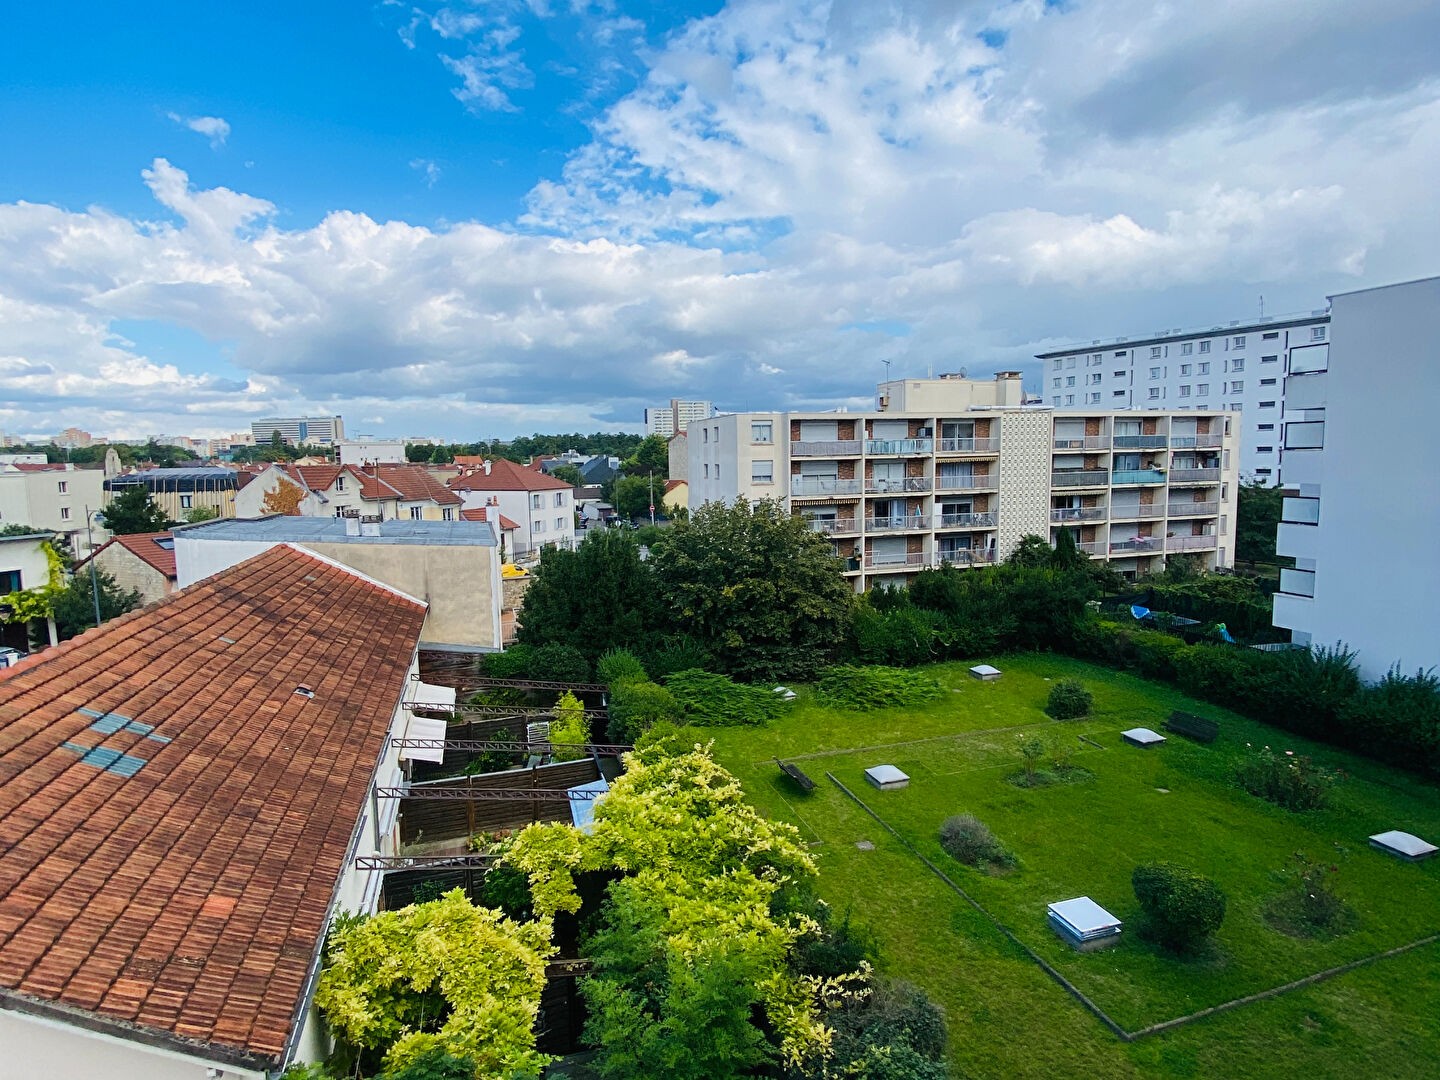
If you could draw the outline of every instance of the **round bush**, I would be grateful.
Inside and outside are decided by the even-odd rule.
[[[1222,924],[1226,908],[1226,897],[1215,882],[1187,868],[1171,863],[1159,862],[1137,866],[1132,874],[1132,887],[1146,917],[1148,930],[1161,944],[1176,951],[1191,951],[1214,933]]]
[[[1014,864],[1014,857],[993,835],[986,825],[969,813],[947,818],[940,827],[940,841],[943,848],[953,857],[964,864],[977,867],[986,864],[1009,866]]]
[[[1059,681],[1053,685],[1050,692],[1046,711],[1053,719],[1062,720],[1087,716],[1091,711],[1093,700],[1091,693],[1079,680],[1067,678]]]
[[[625,649],[614,648],[601,655],[596,663],[596,672],[598,680],[612,687],[623,682],[646,681],[650,678],[643,664],[633,653]]]
[[[615,743],[632,743],[657,723],[668,721],[675,724],[683,720],[683,715],[679,703],[667,688],[648,681],[628,681],[615,686],[611,691],[609,705],[608,737]]]

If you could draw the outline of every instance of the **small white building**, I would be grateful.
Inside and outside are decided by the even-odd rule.
[[[513,535],[513,556],[520,561],[535,557],[544,546],[573,546],[575,539],[575,489],[569,484],[538,470],[501,458],[494,458],[467,469],[448,482],[449,489],[463,500],[466,511],[487,507],[520,525]]]
[[[0,525],[23,525],[64,536],[75,556],[82,556],[89,551],[86,524],[86,508],[93,515],[101,511],[107,498],[103,488],[105,476],[100,468],[80,468],[72,464],[15,463],[0,463]],[[110,537],[101,525],[92,521],[89,533],[97,547]]]
[[[374,464],[406,464],[405,445],[402,441],[371,439],[342,440],[336,444],[339,464],[360,466]]]

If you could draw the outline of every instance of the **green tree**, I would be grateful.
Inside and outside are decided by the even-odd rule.
[[[149,490],[142,484],[134,484],[127,487],[114,496],[102,512],[105,527],[113,534],[122,535],[163,531],[172,524],[160,506],[151,500]]]
[[[713,654],[720,666],[736,676],[749,679],[812,678],[844,641],[854,601],[853,590],[840,574],[840,562],[828,541],[775,500],[764,500],[753,506],[738,498],[732,506],[710,502],[692,514],[688,521],[676,523],[652,557],[663,607],[680,626]]]
[[[429,444],[421,443],[406,443],[405,448],[406,460],[411,463],[428,463],[432,461],[433,451],[437,448]]]
[[[1062,527],[1057,532],[1055,547],[1050,558],[1050,565],[1061,570],[1071,570],[1081,566],[1088,560],[1088,556],[1078,548],[1075,530]]]
[[[656,500],[655,504],[658,509],[660,496],[663,491],[663,482],[643,476],[623,476],[614,482],[611,501],[620,517],[627,519],[644,518],[648,519],[652,492]]]
[[[220,515],[218,508],[201,506],[192,508],[185,515],[185,522],[189,524],[196,524],[207,521],[217,519]]]
[[[1282,516],[1283,502],[1282,489],[1277,486],[1268,486],[1258,482],[1241,482],[1237,494],[1236,525],[1236,557],[1253,565],[1257,562],[1271,564],[1276,562],[1276,532]]]
[[[1027,534],[1020,539],[1015,548],[1005,561],[1010,565],[1033,568],[1046,567],[1051,565],[1053,552],[1049,544],[1040,536],[1033,534]]]
[[[668,478],[669,454],[668,442],[662,435],[654,434],[646,437],[636,448],[634,453],[622,462],[622,472],[628,476],[644,476],[652,474],[658,482]]]
[[[574,487],[578,487],[584,485],[584,478],[577,466],[568,464],[562,464],[551,470],[550,475]]]
[[[661,620],[651,563],[640,559],[638,543],[625,529],[591,529],[577,549],[545,548],[519,615],[519,642],[532,645],[561,644],[576,647],[592,662],[610,648],[634,647],[655,633]]]
[[[550,729],[550,742],[554,745],[553,758],[557,761],[579,760],[588,756],[582,745],[589,742],[590,731],[583,704],[571,691],[565,691],[560,697],[552,712],[554,717]]]
[[[86,566],[55,595],[53,606],[58,638],[66,640],[95,626],[95,609],[90,568]],[[95,580],[99,588],[101,622],[106,622],[139,607],[142,600],[138,591],[122,589],[111,575],[97,566],[95,570]]]

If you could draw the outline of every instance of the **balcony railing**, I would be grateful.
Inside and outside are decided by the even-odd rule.
[[[840,440],[838,441],[791,441],[790,452],[793,457],[817,457],[822,458],[860,455],[862,443],[858,440]]]
[[[865,439],[865,454],[870,455],[908,455],[929,454],[933,452],[934,442],[932,438],[905,439]]]
[[[1112,504],[1109,517],[1113,520],[1138,519],[1147,520],[1160,518],[1165,516],[1165,506],[1161,504]]]
[[[1109,482],[1109,473],[1104,470],[1067,470],[1052,473],[1052,487],[1106,486]]]
[[[978,473],[969,475],[955,476],[941,476],[937,478],[936,490],[944,492],[979,490],[986,490],[994,488],[996,484],[996,476],[992,473]]]
[[[815,496],[852,496],[859,495],[862,489],[861,481],[857,479],[840,479],[824,477],[801,477],[792,477],[790,491],[792,496],[808,497]]]
[[[997,553],[995,548],[986,547],[969,549],[961,548],[938,551],[935,557],[935,565],[940,566],[948,564],[956,566],[979,565],[989,565],[996,562]]]
[[[1051,508],[1050,521],[1056,523],[1105,520],[1109,511],[1104,507],[1075,507],[1073,508]]]
[[[982,512],[976,513],[942,514],[936,518],[936,527],[942,529],[965,528],[988,528],[997,526],[998,517],[996,512]]]
[[[1111,482],[1115,485],[1140,484],[1163,484],[1166,480],[1166,474],[1162,471],[1150,469],[1142,469],[1140,470],[1116,470],[1111,475]]]
[[[896,554],[865,554],[864,559],[864,566],[866,570],[900,570],[908,568],[916,568],[928,565],[930,557],[922,553],[898,553]]]
[[[1053,448],[1058,450],[1109,449],[1110,445],[1110,437],[1101,435],[1099,436],[1056,436],[1053,440]]]
[[[923,493],[931,490],[931,481],[929,477],[906,477],[902,478],[869,478],[864,483],[864,489],[867,494],[902,493]]]
[[[1134,537],[1110,542],[1108,551],[1112,554],[1140,554],[1157,553],[1163,550],[1161,537]]]
[[[1165,543],[1165,551],[1170,552],[1178,552],[1212,550],[1216,548],[1218,538],[1214,535],[1202,535],[1200,536],[1187,536],[1167,537]]]
[[[1179,517],[1214,516],[1219,512],[1219,502],[1186,502],[1169,504],[1168,517]]]
[[[995,438],[943,438],[938,441],[937,446],[939,453],[993,453],[998,451],[999,445],[999,440]]]
[[[1175,449],[1212,448],[1219,448],[1222,444],[1222,436],[1218,434],[1201,434],[1197,435],[1171,435],[1170,440],[1170,446]]]
[[[903,531],[928,530],[931,518],[921,515],[910,516],[900,516],[869,518],[865,518],[865,532]]]
[[[852,518],[837,518],[833,519],[807,518],[807,523],[812,531],[827,534],[854,533],[858,531],[856,519]]]
[[[1078,550],[1089,555],[1097,555],[1102,556],[1108,553],[1108,546],[1103,542],[1081,542],[1076,545]]]
[[[1164,448],[1167,444],[1167,435],[1116,435],[1113,439],[1113,446],[1117,449],[1143,449]]]
[[[1213,468],[1172,469],[1170,473],[1171,483],[1219,482],[1221,475],[1221,470],[1217,467]]]

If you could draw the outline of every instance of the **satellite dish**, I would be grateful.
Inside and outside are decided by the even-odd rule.
[[[958,372],[959,378],[963,379],[967,378],[968,370],[965,366],[960,367]]]

